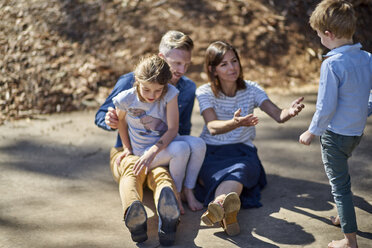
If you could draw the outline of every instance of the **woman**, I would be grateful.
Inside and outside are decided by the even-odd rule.
[[[243,73],[239,57],[235,48],[223,41],[216,41],[207,48],[205,60],[205,68],[210,82],[199,87],[196,92],[200,108],[200,112],[204,119],[205,123],[201,136],[207,144],[206,156],[199,175],[199,183],[195,190],[197,199],[208,205],[208,209],[202,216],[202,221],[209,226],[219,222],[228,235],[237,235],[240,231],[237,215],[240,208],[260,207],[260,190],[266,185],[266,175],[257,154],[257,150],[252,142],[255,137],[255,126],[258,122],[258,118],[253,115],[254,108],[258,107],[279,123],[285,122],[299,113],[305,107],[302,103],[303,97],[294,100],[288,109],[281,109],[272,102],[261,87],[257,83],[243,79]]]

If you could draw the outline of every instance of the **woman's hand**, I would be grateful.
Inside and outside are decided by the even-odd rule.
[[[253,126],[257,125],[259,121],[258,117],[257,117],[252,114],[247,115],[242,117],[240,115],[241,111],[240,107],[237,111],[235,111],[233,119],[235,123],[239,126]]]
[[[298,99],[294,100],[291,104],[289,109],[288,110],[288,114],[290,117],[294,117],[294,116],[298,115],[299,112],[301,112],[301,110],[305,107],[303,103],[302,102],[304,99],[304,97],[299,97]]]
[[[123,158],[124,158],[129,155],[132,155],[133,154],[131,150],[127,148],[124,148],[124,149],[121,154],[117,157],[116,162],[117,165],[120,165],[121,162]]]
[[[149,166],[150,166],[156,155],[156,153],[152,151],[151,147],[150,149],[143,154],[136,162],[133,169],[135,175],[138,176],[141,171],[141,170],[145,168],[145,174],[147,174]]]

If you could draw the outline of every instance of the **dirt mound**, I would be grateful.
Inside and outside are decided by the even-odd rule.
[[[161,36],[170,29],[177,29],[190,35],[195,43],[193,63],[187,75],[200,85],[206,82],[206,76],[202,67],[205,48],[213,41],[222,39],[231,43],[239,49],[246,78],[257,81],[266,88],[275,86],[295,88],[299,88],[306,84],[315,84],[318,78],[321,55],[327,52],[321,46],[315,32],[311,30],[308,24],[309,15],[319,1],[301,0],[288,1],[280,0],[211,1],[201,0],[190,0],[186,1],[166,0],[153,1],[145,0],[68,0],[36,1],[20,0],[16,1],[4,0],[0,2],[0,98],[0,125],[3,121],[27,117],[31,117],[36,114],[69,111],[99,106],[105,98],[120,75],[133,70],[133,65],[141,55],[156,53]],[[372,37],[372,5],[371,1],[353,1],[358,14],[358,30],[354,38],[362,43],[366,50],[372,51],[372,41],[368,38]]]

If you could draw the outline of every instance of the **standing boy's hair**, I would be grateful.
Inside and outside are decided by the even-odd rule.
[[[134,71],[135,77],[135,82],[134,86],[136,86],[138,95],[142,101],[143,100],[139,93],[139,89],[138,84],[146,82],[157,83],[164,86],[163,91],[161,97],[167,92],[167,85],[170,81],[172,77],[172,74],[169,66],[162,58],[157,55],[151,55],[153,56],[142,58],[137,65]]]
[[[355,32],[356,26],[356,19],[354,10],[352,4],[344,0],[324,0],[319,3],[313,12],[310,18],[309,22],[312,28],[312,29],[322,32],[328,31],[334,34],[336,38],[344,38],[351,39]]]
[[[189,51],[191,52],[194,46],[192,39],[187,35],[179,31],[171,30],[166,33],[162,38],[159,47],[159,52],[166,56],[168,54],[170,50],[175,49],[179,49]]]

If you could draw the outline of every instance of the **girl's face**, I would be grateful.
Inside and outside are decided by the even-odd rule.
[[[139,92],[142,98],[148,103],[152,103],[156,101],[156,100],[160,98],[163,92],[164,86],[154,82],[140,82],[138,88],[139,86]]]
[[[218,77],[221,83],[235,83],[238,78],[240,74],[240,67],[239,62],[235,54],[232,50],[229,50],[224,56],[221,62],[216,66],[215,71],[215,76]]]

